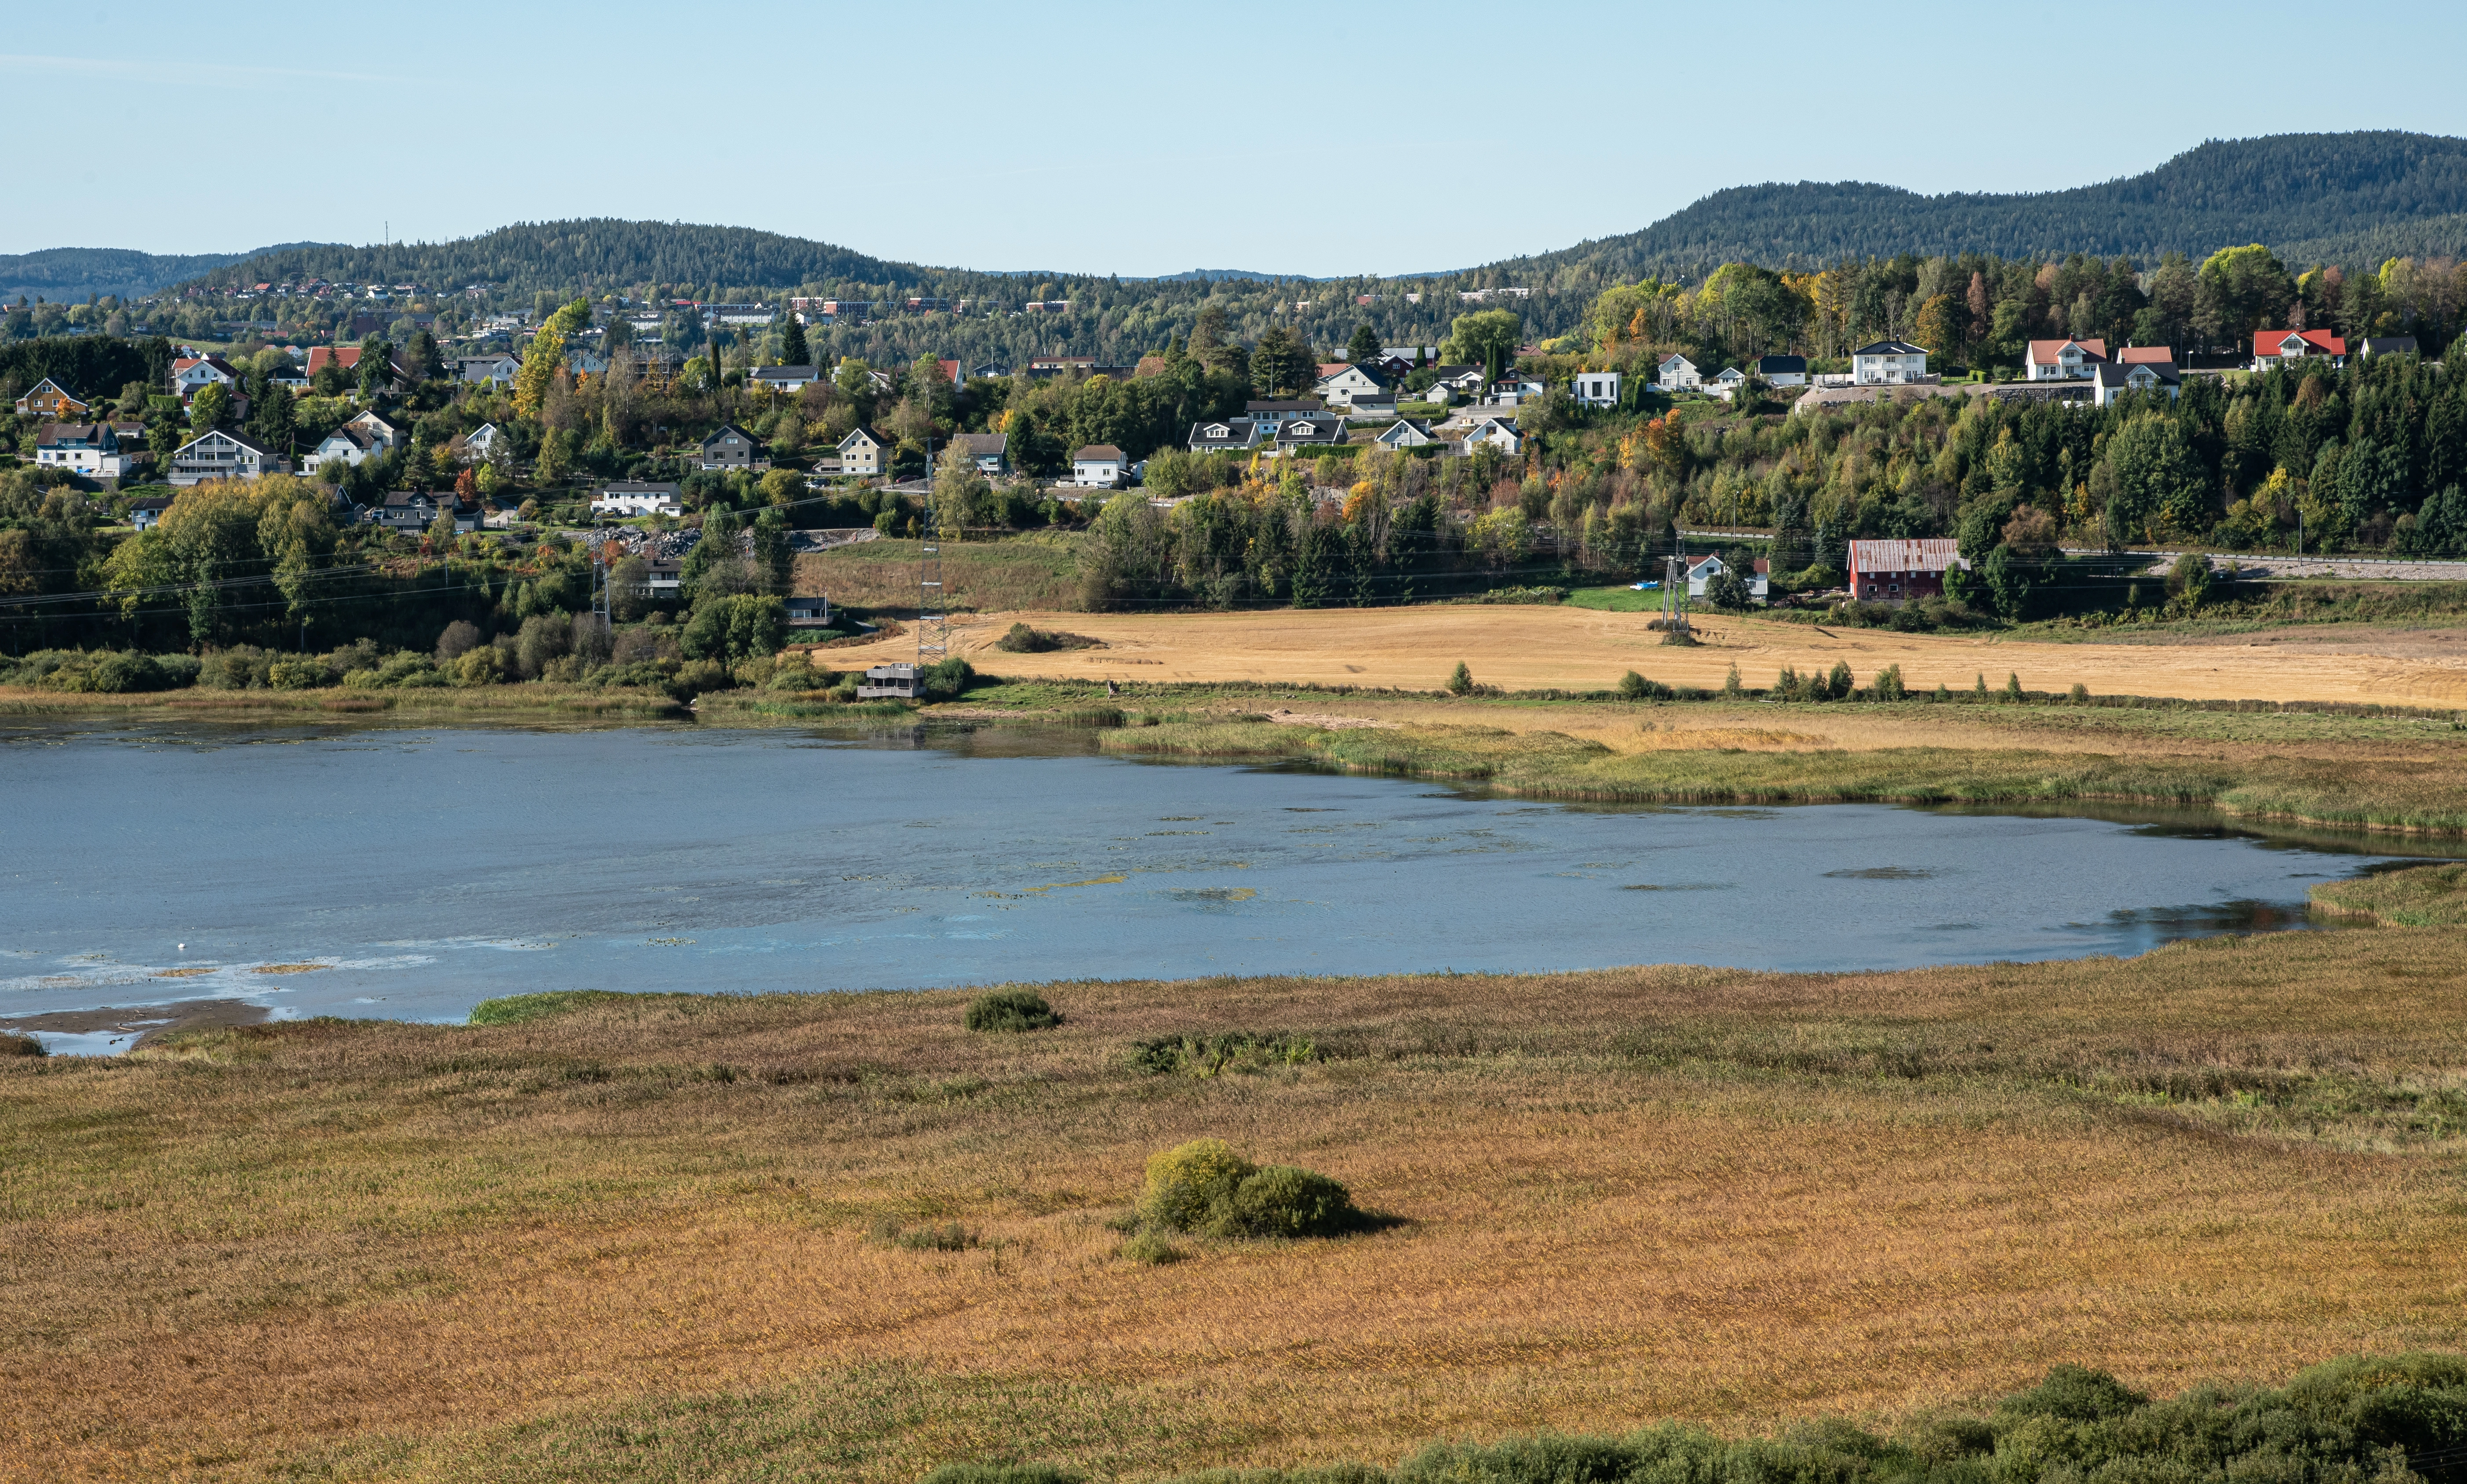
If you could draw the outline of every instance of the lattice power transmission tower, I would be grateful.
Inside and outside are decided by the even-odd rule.
[[[1656,626],[1667,633],[1686,634],[1690,632],[1686,593],[1686,577],[1682,557],[1675,554],[1667,558],[1662,595],[1662,618]]]
[[[933,503],[933,463],[930,435],[926,442],[925,510],[922,523],[917,625],[917,665],[920,670],[948,657],[947,612],[939,552],[939,516]]]

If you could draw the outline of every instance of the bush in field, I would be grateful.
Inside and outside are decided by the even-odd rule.
[[[1223,1238],[1288,1238],[1336,1235],[1360,1225],[1364,1216],[1342,1184],[1323,1175],[1288,1166],[1256,1167],[1221,1140],[1202,1138],[1151,1158],[1138,1215],[1147,1228]]]
[[[1022,1032],[1049,1028],[1062,1023],[1062,1018],[1040,994],[1027,990],[992,991],[975,998],[966,1008],[964,1019],[965,1029],[982,1032]]]

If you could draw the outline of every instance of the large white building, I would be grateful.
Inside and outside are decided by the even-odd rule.
[[[1853,385],[1901,384],[1919,382],[1926,377],[1927,350],[1902,341],[1878,341],[1852,352]]]

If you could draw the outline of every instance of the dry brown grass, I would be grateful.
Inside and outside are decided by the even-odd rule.
[[[2197,1376],[2277,1377],[2337,1352],[2460,1344],[2467,1246],[2457,1241],[2467,1004],[2455,930],[2393,930],[2203,943],[2132,959],[1853,976],[1782,976],[1672,968],[1553,976],[1048,985],[1066,1025],[1030,1036],[968,1036],[957,994],[645,1001],[509,1026],[316,1025],[211,1033],[141,1060],[0,1067],[0,1477],[613,1478],[664,1417],[730,1459],[890,1481],[942,1458],[1018,1449],[1118,1472],[1396,1454],[1423,1438],[1697,1417],[1730,1428],[1812,1411],[1890,1411],[2006,1387],[2063,1359],[2166,1388]],[[1217,1247],[1169,1269],[1120,1261],[1108,1227],[1154,1150],[1203,1135],[1330,1173],[1407,1225],[1342,1242]],[[1307,1032],[1334,1060],[1255,1074],[1149,1078],[1127,1060],[1142,1037],[1231,1028]],[[864,1237],[879,1219],[965,1222],[988,1245],[955,1254],[907,1251]]]
[[[1982,673],[1992,689],[2016,673],[2026,689],[2063,692],[2078,682],[2094,693],[2209,699],[2315,700],[2442,707],[2467,704],[2467,655],[2454,645],[2427,646],[2398,629],[2346,637],[2337,645],[2272,644],[2253,639],[2166,643],[2046,642],[1963,635],[1907,635],[1876,630],[1832,630],[1765,619],[1714,618],[1706,623],[1707,643],[1693,648],[1666,647],[1645,626],[1652,616],[1553,606],[1445,605],[1400,608],[1156,615],[999,611],[1002,594],[983,591],[970,600],[982,619],[954,633],[953,647],[982,670],[998,676],[1196,682],[1310,683],[1437,690],[1460,659],[1479,683],[1509,689],[1606,689],[1630,668],[1665,684],[1717,688],[1734,663],[1750,686],[1770,686],[1782,665],[1822,672],[1846,662],[1863,686],[1887,665],[1899,664],[1910,687],[1968,689]],[[1009,656],[990,647],[1012,621],[1074,630],[1106,642],[1105,650]],[[914,586],[893,600],[913,606]]]

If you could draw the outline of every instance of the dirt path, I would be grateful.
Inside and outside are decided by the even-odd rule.
[[[1767,686],[1785,663],[1804,671],[1846,662],[1862,686],[1889,664],[1899,664],[1907,686],[1969,688],[1981,674],[1993,689],[2014,673],[2029,690],[2063,691],[2078,682],[2094,693],[2212,699],[2313,700],[2424,706],[2467,705],[2467,645],[2432,644],[2404,631],[2361,634],[2325,645],[2274,643],[2262,638],[2173,645],[2006,641],[1994,638],[1832,630],[1751,618],[1710,618],[1699,648],[1668,648],[1646,626],[1649,616],[1550,606],[1464,606],[1164,615],[1019,612],[983,615],[952,623],[952,647],[983,672],[998,676],[1126,681],[1308,683],[1437,690],[1460,660],[1480,684],[1508,688],[1606,689],[1630,668],[1661,683],[1718,687],[1733,663],[1751,686]],[[1014,619],[1102,640],[1102,649],[1016,656],[991,647]],[[914,658],[914,640],[835,649],[830,663],[839,667]]]

